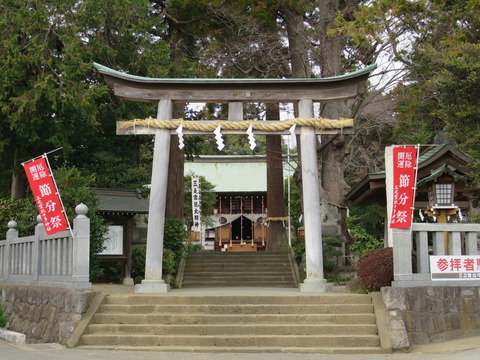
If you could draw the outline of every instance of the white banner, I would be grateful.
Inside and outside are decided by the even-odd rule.
[[[192,216],[193,222],[192,227],[192,231],[200,231],[201,219],[201,193],[200,178],[193,175],[191,179],[192,187]]]
[[[442,256],[430,256],[430,267],[432,280],[480,280],[480,256],[476,255],[456,255],[450,256],[444,255]]]

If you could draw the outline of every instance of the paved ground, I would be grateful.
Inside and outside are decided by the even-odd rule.
[[[82,359],[101,360],[168,360],[270,360],[386,360],[450,360],[454,359],[463,360],[480,360],[480,336],[470,338],[420,346],[415,346],[410,353],[367,355],[340,355],[318,354],[271,354],[267,353],[249,354],[236,353],[232,354],[206,353],[173,353],[128,351],[108,351],[69,349],[56,344],[22,345],[13,345],[4,341],[0,340],[0,359],[5,360],[78,360]]]

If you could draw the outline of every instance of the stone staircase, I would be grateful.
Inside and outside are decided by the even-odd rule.
[[[178,281],[181,288],[204,287],[257,287],[261,286],[266,287],[279,287],[290,288],[299,286],[296,280],[295,267],[288,252],[284,251],[270,251],[266,252],[190,252],[186,258],[184,269],[181,269]]]
[[[170,293],[166,295],[108,295],[79,340],[79,348],[90,349],[127,350],[142,350],[174,352],[275,352],[356,354],[367,353],[382,353],[371,296],[355,294],[301,294],[294,291],[286,295],[272,294],[265,288],[262,295],[246,295],[240,292],[229,295],[212,295],[216,292],[206,292],[202,295],[174,295]]]

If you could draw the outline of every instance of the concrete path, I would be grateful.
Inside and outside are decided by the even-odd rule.
[[[5,360],[78,360],[82,359],[101,360],[178,360],[304,360],[431,360],[450,360],[454,359],[469,360],[480,360],[480,337],[473,337],[464,339],[419,346],[414,346],[412,352],[408,353],[387,354],[345,355],[317,354],[294,354],[262,353],[254,354],[234,353],[230,354],[214,353],[174,353],[127,351],[111,351],[67,349],[63,346],[55,344],[42,344],[16,345],[0,340],[0,359]]]

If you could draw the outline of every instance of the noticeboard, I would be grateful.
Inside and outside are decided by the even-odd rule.
[[[98,254],[101,255],[124,255],[123,246],[123,226],[115,225],[111,225],[108,229],[104,243],[104,250]]]

